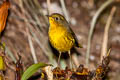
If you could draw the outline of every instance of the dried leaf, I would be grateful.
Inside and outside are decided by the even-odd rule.
[[[0,70],[4,70],[5,68],[5,66],[3,56],[0,56]]]
[[[73,79],[78,80],[89,80],[87,79],[89,76],[90,71],[86,68],[83,67],[85,66],[81,64],[77,69],[76,72],[73,73],[71,77],[71,80],[75,80]]]
[[[3,3],[0,7],[0,33],[4,30],[6,22],[6,21],[8,14],[8,10],[10,7],[10,2],[8,1],[7,1],[3,2]]]

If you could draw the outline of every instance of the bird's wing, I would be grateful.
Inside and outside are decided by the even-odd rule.
[[[75,46],[81,48],[82,48],[82,44],[81,46],[78,42],[78,40],[75,34],[71,28],[69,27],[71,26],[67,26],[68,31],[70,31],[70,32],[74,38],[75,40]]]

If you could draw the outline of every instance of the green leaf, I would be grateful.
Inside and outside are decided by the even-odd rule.
[[[38,64],[34,64],[29,67],[23,74],[21,80],[26,80],[32,76],[35,72],[38,72],[36,71],[40,68],[42,68],[49,65],[50,64],[40,63],[36,63]]]

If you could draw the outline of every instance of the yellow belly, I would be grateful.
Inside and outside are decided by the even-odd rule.
[[[60,29],[58,30],[50,30],[49,33],[49,38],[51,45],[59,51],[61,52],[65,52],[70,50],[73,46],[75,43],[75,41],[71,33],[68,32],[64,29]]]

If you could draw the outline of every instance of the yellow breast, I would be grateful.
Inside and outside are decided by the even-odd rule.
[[[73,46],[75,43],[75,41],[71,33],[69,33],[65,27],[61,27],[57,26],[57,28],[51,28],[50,26],[49,31],[48,35],[49,33],[49,38],[51,45],[59,51],[61,52],[65,52],[70,50]]]

